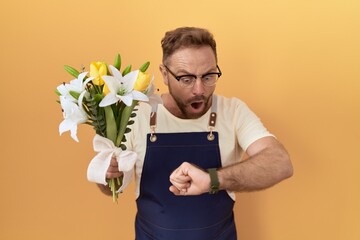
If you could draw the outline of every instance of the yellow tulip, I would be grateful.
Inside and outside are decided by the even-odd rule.
[[[150,80],[150,75],[139,71],[139,73],[136,81],[134,86],[134,90],[141,91],[139,92],[144,92],[146,90],[150,83],[151,79]]]
[[[105,63],[103,62],[92,62],[90,65],[90,76],[95,78],[91,81],[96,85],[98,85],[100,86],[104,84],[104,79],[103,81],[102,76],[107,74],[107,68]]]

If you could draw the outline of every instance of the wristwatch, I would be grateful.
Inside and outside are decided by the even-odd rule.
[[[217,168],[211,168],[207,170],[210,176],[210,183],[209,194],[214,194],[218,193],[219,189],[219,185],[220,185],[217,172]]]

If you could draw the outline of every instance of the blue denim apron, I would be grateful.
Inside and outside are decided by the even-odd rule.
[[[170,133],[155,133],[156,112],[152,112],[151,123],[152,132],[147,137],[147,147],[140,184],[140,194],[137,200],[137,205],[138,211],[135,224],[136,234],[136,240],[236,240],[236,230],[234,221],[233,210],[234,201],[229,196],[226,191],[220,191],[214,195],[206,193],[196,196],[176,196],[169,191],[170,184],[169,177],[173,170],[174,170],[185,161],[192,163],[204,169],[221,167],[220,151],[218,141],[218,132],[213,132],[216,121],[216,98],[214,95],[212,111],[209,122],[209,126],[210,132]]]

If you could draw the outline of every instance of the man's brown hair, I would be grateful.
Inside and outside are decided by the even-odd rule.
[[[216,42],[212,34],[207,30],[202,28],[190,27],[182,27],[171,31],[166,32],[165,36],[161,41],[162,48],[163,52],[163,62],[164,64],[168,57],[170,56],[176,51],[182,48],[189,47],[195,47],[210,46],[213,51],[217,62]]]

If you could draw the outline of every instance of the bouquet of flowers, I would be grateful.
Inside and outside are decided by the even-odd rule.
[[[126,186],[122,186],[122,179],[125,178],[131,178],[132,170],[137,157],[134,152],[126,151],[126,147],[124,143],[126,140],[125,134],[131,131],[128,126],[135,122],[131,119],[136,116],[136,107],[139,101],[149,101],[149,98],[154,98],[154,87],[152,83],[154,78],[145,72],[149,66],[149,62],[144,63],[138,70],[131,71],[131,65],[128,65],[121,73],[121,58],[118,53],[113,64],[109,66],[104,62],[92,62],[90,65],[90,72],[85,72],[84,66],[80,72],[72,67],[65,65],[64,69],[75,78],[68,83],[64,83],[57,87],[56,92],[60,98],[59,102],[62,108],[64,120],[60,123],[59,128],[60,135],[69,130],[73,139],[78,142],[77,133],[77,126],[80,124],[87,124],[93,126],[96,134],[93,140],[94,150],[99,153],[92,160],[89,165],[87,173],[89,181],[95,182],[106,185],[108,184],[112,192],[114,202],[117,202],[119,192]],[[106,180],[106,172],[113,157],[117,159],[120,171],[125,174],[120,178]],[[122,187],[117,189],[117,185]]]

